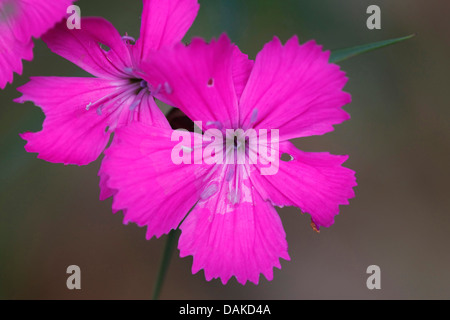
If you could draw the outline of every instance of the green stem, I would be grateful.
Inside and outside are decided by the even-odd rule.
[[[177,231],[173,230],[168,234],[162,258],[157,277],[157,280],[153,290],[153,294],[152,299],[156,301],[159,297],[164,281],[170,262],[170,260],[174,250],[176,242],[176,232]]]

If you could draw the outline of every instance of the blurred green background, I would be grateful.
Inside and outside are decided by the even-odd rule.
[[[262,277],[259,285],[240,285],[233,279],[224,287],[219,280],[205,281],[203,272],[191,275],[192,257],[182,259],[174,254],[161,299],[450,299],[450,217],[449,213],[450,113],[449,95],[450,53],[450,2],[434,0],[386,1],[221,0],[202,0],[198,17],[185,39],[198,36],[209,39],[225,32],[252,58],[276,34],[284,41],[296,33],[302,42],[314,38],[327,49],[335,49],[418,33],[412,40],[357,57],[341,63],[349,78],[346,90],[352,94],[353,102],[345,108],[353,118],[324,136],[299,139],[295,144],[305,151],[329,151],[335,154],[350,154],[346,165],[357,172],[356,198],[347,207],[343,205],[334,225],[317,234],[311,230],[309,217],[292,208],[278,209],[286,231],[291,261],[282,261],[282,270],[276,269],[273,282]],[[87,167],[67,166],[47,163],[24,151],[24,141],[17,135],[22,131],[40,131],[43,113],[31,103],[15,104],[12,99],[19,96],[16,88],[35,75],[87,76],[84,71],[50,52],[44,43],[36,40],[33,61],[24,63],[24,74],[0,93],[0,299],[150,299],[165,238],[145,240],[145,230],[134,225],[122,225],[122,213],[111,214],[111,200],[100,202],[97,175],[100,159]],[[138,38],[142,1],[79,0],[82,16],[104,16],[120,30]],[[366,8],[372,4],[380,5],[382,13],[382,30],[366,29]],[[81,290],[66,289],[66,267],[73,264],[81,266]],[[366,268],[373,264],[381,267],[381,290],[368,290]]]

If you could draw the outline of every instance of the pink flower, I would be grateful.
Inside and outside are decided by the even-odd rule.
[[[65,16],[67,7],[75,0],[56,0],[52,1],[32,0],[0,0],[0,88],[4,89],[7,83],[12,83],[13,79],[13,73],[22,74],[22,59],[29,61],[33,59],[33,44],[32,37],[38,38]]]
[[[333,126],[350,118],[342,107],[351,101],[350,94],[341,91],[348,80],[338,66],[328,62],[330,52],[324,52],[313,40],[300,46],[295,36],[283,46],[277,38],[268,43],[257,56],[254,64],[232,44],[225,35],[210,44],[196,38],[188,47],[182,45],[150,55],[152,65],[145,68],[145,78],[153,88],[168,83],[172,90],[162,94],[162,98],[176,106],[194,121],[200,121],[225,135],[226,129],[279,129],[279,153],[291,155],[291,161],[279,161],[278,173],[270,175],[261,174],[265,165],[260,161],[255,164],[209,164],[199,160],[191,143],[203,137],[197,133],[179,133],[187,143],[180,146],[189,161],[174,164],[172,152],[181,144],[170,128],[133,124],[117,131],[115,143],[106,151],[100,173],[108,176],[107,186],[114,189],[113,211],[124,210],[124,223],[134,222],[141,226],[147,226],[147,238],[158,237],[180,226],[182,232],[178,246],[181,257],[193,255],[193,274],[203,269],[207,280],[220,277],[224,284],[233,276],[243,285],[248,280],[257,284],[261,273],[270,281],[273,277],[273,267],[281,268],[279,258],[290,260],[284,229],[274,206],[295,206],[310,214],[316,228],[332,225],[341,205],[354,196],[353,188],[356,184],[353,171],[342,166],[348,156],[336,156],[325,152],[315,153],[299,151],[288,139],[323,134],[333,130]],[[205,154],[209,144],[202,144],[201,151]],[[256,150],[245,149],[247,156]]]
[[[150,52],[157,51],[166,46],[170,47],[181,40],[195,19],[199,6],[197,0],[144,0],[140,37],[137,41],[127,35],[122,37],[109,21],[101,18],[91,17],[81,19],[81,29],[68,30],[65,23],[61,23],[45,35],[43,39],[52,51],[74,63],[95,77],[33,77],[29,83],[17,89],[24,94],[16,102],[32,101],[42,109],[46,116],[42,131],[35,133],[26,132],[20,136],[27,141],[25,151],[38,153],[38,158],[55,163],[84,165],[96,160],[108,143],[111,133],[117,128],[135,121],[162,127],[169,124],[155,102],[153,96],[156,92],[150,92],[146,82],[141,79],[137,72],[140,68],[141,62],[146,59]],[[171,90],[166,86],[157,90]]]

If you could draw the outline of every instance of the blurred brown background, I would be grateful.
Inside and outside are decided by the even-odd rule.
[[[203,0],[198,18],[186,37],[199,36],[209,39],[225,32],[252,58],[276,34],[284,41],[297,33],[302,42],[314,38],[327,49],[335,49],[418,33],[412,40],[378,51],[356,57],[341,63],[350,80],[345,90],[353,95],[353,102],[345,108],[353,118],[324,136],[301,139],[295,143],[305,151],[329,151],[336,154],[350,154],[347,166],[357,171],[356,197],[349,206],[343,206],[335,224],[317,234],[310,229],[308,217],[293,208],[278,209],[286,230],[291,261],[282,261],[282,270],[276,270],[274,280],[269,282],[262,277],[259,285],[240,285],[233,279],[224,287],[219,280],[205,281],[203,273],[191,274],[192,257],[180,258],[174,254],[161,299],[450,299],[450,277],[449,152],[450,138],[449,123],[450,25],[448,17],[450,2],[437,0],[385,1],[214,0]],[[98,171],[100,160],[87,167],[66,166],[47,163],[24,151],[19,132],[40,130],[44,114],[31,103],[17,105],[11,101],[20,94],[14,89],[36,75],[85,76],[84,71],[50,52],[42,41],[35,41],[34,62],[25,62],[23,76],[15,76],[15,82],[0,93],[0,299],[150,299],[165,238],[145,241],[145,230],[133,225],[123,226],[121,213],[112,216],[110,200],[103,202],[98,201]],[[82,16],[100,15],[110,20],[121,32],[137,37],[139,33],[141,1],[79,0]],[[366,8],[372,4],[380,5],[382,12],[382,30],[366,29]],[[82,289],[71,291],[66,288],[66,267],[72,264],[80,266]],[[373,264],[381,267],[381,290],[368,290],[366,268]]]

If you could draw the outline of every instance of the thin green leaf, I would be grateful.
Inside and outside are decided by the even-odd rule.
[[[336,50],[332,52],[330,58],[330,62],[334,63],[339,62],[358,55],[364,53],[374,50],[378,49],[400,42],[411,38],[415,36],[415,34],[407,36],[378,42],[372,43],[344,49]]]
[[[176,247],[176,230],[171,230],[168,235],[167,238],[160,265],[156,282],[153,289],[153,293],[152,300],[158,300],[168,269],[173,252]]]

